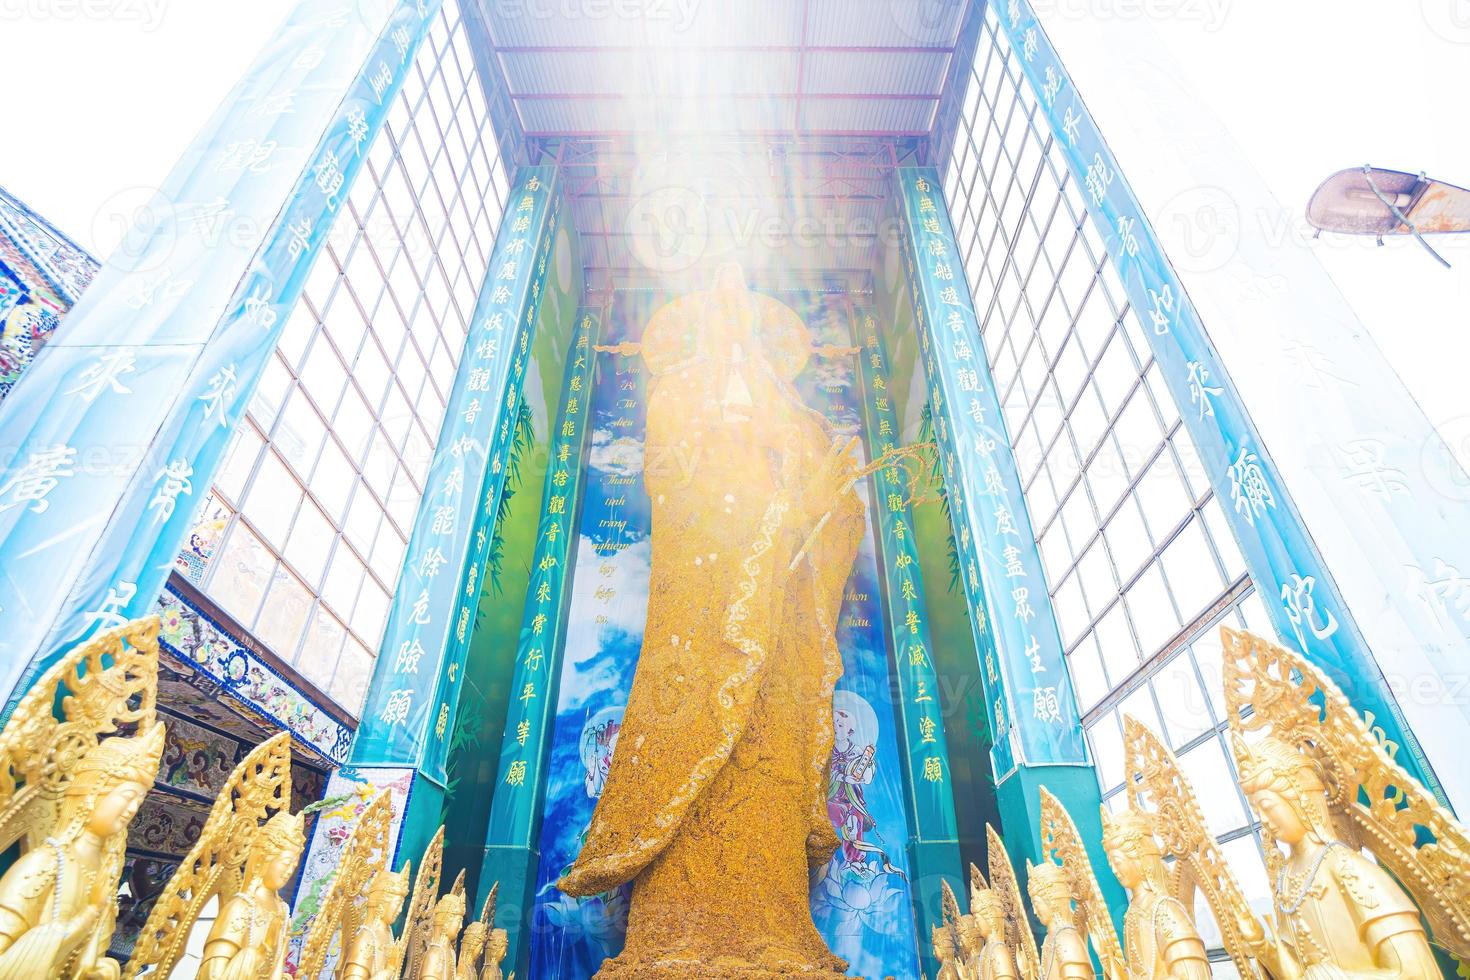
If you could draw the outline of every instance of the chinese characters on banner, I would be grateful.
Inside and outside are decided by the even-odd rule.
[[[353,763],[414,765],[433,778],[443,781],[450,733],[467,650],[506,477],[505,469],[522,397],[522,386],[559,215],[560,198],[555,168],[523,168],[508,199],[507,210],[477,304],[426,482],[353,751]]]
[[[499,765],[500,784],[493,798],[488,843],[530,846],[545,754],[549,749],[549,728],[553,715],[562,647],[563,619],[569,583],[568,566],[574,554],[571,544],[577,529],[573,524],[591,401],[594,358],[592,350],[600,322],[600,312],[586,307],[579,311],[566,371],[560,407],[551,441],[551,458],[543,494],[543,503],[511,689],[513,693]]]
[[[276,345],[316,258],[440,4],[404,1],[377,12],[313,0],[300,5],[170,176],[149,210],[155,220],[134,230],[70,315],[67,331],[49,343],[31,369],[25,391],[4,401],[0,423],[19,449],[0,475],[0,567],[9,600],[0,605],[0,695],[22,687],[67,645],[108,623],[143,616],[152,610],[238,422]]]
[[[1008,0],[989,8],[1013,48],[1074,175],[1083,183],[1085,202],[1118,273],[1129,300],[1142,319],[1143,331],[1182,416],[1276,628],[1323,668],[1373,722],[1385,743],[1403,747],[1395,759],[1444,801],[1443,792],[1403,720],[1403,714],[1285,490],[1240,397],[1210,343],[1199,316],[1165,254],[1152,227],[1027,0]]]
[[[909,481],[904,467],[892,464],[873,476],[873,487],[889,610],[889,624],[909,757],[909,792],[917,838],[929,840],[954,839],[957,834],[941,701],[927,619],[927,612],[908,497]],[[859,307],[856,312],[865,421],[871,456],[876,459],[897,447],[898,422],[889,391],[889,369],[872,309]]]
[[[925,167],[896,170],[900,204],[905,221],[904,262],[914,300],[921,350],[926,366],[937,441],[951,498],[951,516],[978,650],[988,648],[979,632],[988,618],[1001,664],[982,664],[994,741],[992,760],[997,779],[1003,778],[1018,765],[1084,765],[1088,763],[1081,724],[1048,591],[1008,437],[978,331],[978,324],[935,169]]]

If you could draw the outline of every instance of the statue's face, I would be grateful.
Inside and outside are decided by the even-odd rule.
[[[88,822],[88,829],[101,837],[109,837],[123,832],[136,814],[150,787],[136,782],[123,782],[111,788],[97,799]]]
[[[1055,918],[1055,910],[1048,895],[1040,894],[1035,890],[1030,890],[1033,910],[1044,926],[1050,927]]]
[[[1289,845],[1300,843],[1309,834],[1309,829],[1292,803],[1274,788],[1266,787],[1255,790],[1249,794],[1250,801],[1266,826],[1276,838]]]
[[[300,856],[300,850],[294,846],[278,850],[264,865],[261,872],[263,882],[270,890],[279,890],[290,882],[295,872]]]
[[[396,919],[401,911],[406,895],[397,889],[384,889],[373,894],[372,901],[377,917],[382,920],[392,921]]]
[[[1143,867],[1135,845],[1130,842],[1107,847],[1107,858],[1116,878],[1124,887],[1131,890],[1139,884],[1143,877]]]

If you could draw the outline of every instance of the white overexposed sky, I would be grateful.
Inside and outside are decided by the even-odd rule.
[[[1101,96],[1111,74],[1128,70],[1088,43],[1088,17],[1142,16],[1184,67],[1200,97],[1220,117],[1297,224],[1314,187],[1331,172],[1364,163],[1417,172],[1468,186],[1470,178],[1470,0],[1253,0],[1036,0],[1044,21],[1089,100]],[[0,0],[0,90],[8,93],[0,130],[0,182],[102,258],[119,238],[127,215],[144,202],[292,6],[292,0]],[[1470,456],[1470,397],[1463,376],[1470,357],[1470,239],[1470,235],[1432,239],[1455,266],[1446,271],[1406,239],[1378,249],[1370,240],[1322,239],[1314,248],[1387,357],[1463,458]]]

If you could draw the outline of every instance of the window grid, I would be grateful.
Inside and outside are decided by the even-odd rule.
[[[1222,623],[1269,634],[1269,623],[1173,399],[1164,388],[1142,330],[1049,127],[994,14],[987,10],[944,183],[980,322],[980,330],[1016,459],[1104,798],[1111,807],[1123,805],[1122,714],[1131,713],[1159,733],[1179,758],[1253,903],[1267,910],[1271,901],[1261,868],[1259,835],[1235,780],[1223,705],[1218,628]],[[1218,947],[1219,935],[1205,911],[1199,918],[1204,937]]]
[[[181,567],[214,601],[350,713],[361,707],[478,290],[484,278],[509,184],[457,4],[449,0],[436,18],[318,260],[233,442]]]

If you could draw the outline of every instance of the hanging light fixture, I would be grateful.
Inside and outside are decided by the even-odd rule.
[[[1470,232],[1470,190],[1428,178],[1424,173],[1414,174],[1365,166],[1339,172],[1326,180],[1315,192],[1307,208],[1307,219],[1320,233],[1324,231],[1340,234],[1375,236],[1381,244],[1388,235],[1411,235],[1438,261],[1447,268],[1451,266],[1425,239],[1423,235]]]

